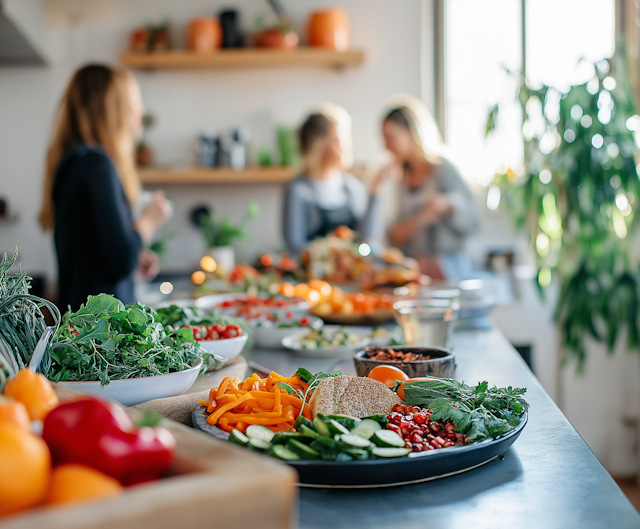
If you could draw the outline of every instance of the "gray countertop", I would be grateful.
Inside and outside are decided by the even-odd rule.
[[[529,421],[522,434],[502,460],[496,460],[472,471],[427,483],[388,488],[360,490],[300,489],[299,523],[300,529],[323,528],[397,528],[410,529],[415,527],[508,528],[599,528],[612,526],[618,528],[640,528],[640,516],[549,396],[500,331],[456,332],[454,348],[457,364],[456,378],[472,383],[486,380],[499,386],[527,387],[526,398],[530,404]],[[356,375],[351,359],[307,359],[282,351],[253,350],[244,354],[247,358],[283,374],[290,374],[299,366],[313,371],[339,369],[345,374]]]

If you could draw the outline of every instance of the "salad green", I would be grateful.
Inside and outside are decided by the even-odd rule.
[[[203,359],[202,372],[215,367],[221,367],[227,360],[207,352],[197,344],[190,329],[166,327],[155,319],[155,310],[138,302],[127,306],[111,295],[101,294],[97,296],[90,296],[77,312],[65,314],[51,346],[52,365],[47,377],[55,381],[99,381],[106,386],[112,380],[147,377],[183,371],[196,365]]]

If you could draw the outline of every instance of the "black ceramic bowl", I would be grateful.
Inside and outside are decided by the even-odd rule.
[[[453,353],[449,349],[438,347],[424,347],[406,346],[391,346],[383,348],[399,351],[411,352],[430,357],[429,359],[410,362],[397,362],[372,360],[368,358],[364,349],[357,352],[354,356],[354,362],[357,375],[365,378],[373,368],[380,365],[391,365],[397,367],[406,373],[410,378],[423,377],[453,378],[456,366]]]

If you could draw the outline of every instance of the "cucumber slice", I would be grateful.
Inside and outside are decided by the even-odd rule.
[[[345,445],[347,449],[358,448],[367,448],[372,445],[370,441],[359,436],[351,434],[344,434],[340,436],[340,441]]]
[[[271,454],[276,457],[285,460],[299,460],[300,458],[296,453],[290,450],[286,447],[282,445],[274,445],[271,449]]]
[[[345,452],[347,453],[357,460],[368,460],[370,455],[368,450],[362,449],[350,449]]]
[[[388,448],[376,447],[372,449],[372,454],[377,457],[388,458],[402,457],[406,456],[411,453],[411,449],[401,448]]]
[[[263,440],[269,443],[274,439],[275,433],[271,430],[261,425],[249,425],[246,430],[246,436],[250,439],[258,439]]]
[[[292,439],[287,442],[286,447],[297,454],[303,459],[317,459],[321,456],[319,452],[313,449],[297,440]]]
[[[377,422],[385,429],[389,422],[387,415],[383,414],[377,414],[375,415],[363,418],[363,420],[366,419],[373,420]]]
[[[382,429],[381,425],[377,421],[366,419],[361,421],[359,425],[353,430],[350,432],[354,435],[357,435],[365,439],[369,439],[378,431]]]
[[[262,439],[254,438],[250,438],[249,441],[248,446],[253,449],[256,450],[261,451],[265,451],[270,449],[272,445],[269,442]]]
[[[237,429],[233,429],[229,436],[228,440],[233,443],[243,446],[247,445],[249,442],[249,438],[244,434]]]
[[[332,435],[337,435],[348,434],[351,432],[347,428],[335,420],[329,419],[328,423],[326,423],[331,434]]]
[[[313,429],[322,436],[327,437],[331,437],[332,435],[327,425],[323,420],[318,417],[316,417],[313,422]]]
[[[297,430],[301,427],[299,426],[305,425],[308,427],[313,429],[313,422],[306,418],[302,415],[299,415],[295,422],[293,426],[294,429]]]
[[[285,431],[283,432],[279,432],[273,437],[272,442],[274,444],[279,444],[283,445],[286,444],[287,440],[292,438],[295,439],[301,439],[306,437],[305,435],[298,432]]]
[[[301,425],[298,431],[301,434],[306,437],[312,438],[314,439],[320,436],[319,435],[315,430],[314,430],[305,425]]]
[[[360,420],[354,417],[347,415],[338,414],[336,415],[330,415],[325,417],[328,419],[332,419],[339,423],[349,430],[352,430],[359,425]]]
[[[347,453],[343,452],[341,452],[336,456],[335,460],[338,461],[344,462],[347,461],[352,461],[353,459],[353,457]]]
[[[377,447],[402,448],[405,446],[405,442],[400,435],[390,430],[380,430],[375,432],[371,440]]]
[[[314,439],[310,446],[315,449],[321,451],[325,449],[335,450],[337,446],[336,441],[332,438],[320,436]]]

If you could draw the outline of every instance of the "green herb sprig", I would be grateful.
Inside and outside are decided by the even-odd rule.
[[[304,393],[299,389],[294,388],[287,383],[279,382],[278,386],[289,394],[296,395],[303,403],[299,415],[301,415],[305,405],[308,403],[308,398],[313,391],[317,388],[321,381],[327,378],[334,377],[342,375],[341,371],[337,370],[329,374],[322,372],[315,373],[315,375],[303,368],[298,368],[294,375],[299,377],[304,382],[309,385],[307,389]]]
[[[432,409],[431,420],[451,420],[456,426],[456,430],[465,434],[471,441],[499,436],[513,429],[520,424],[521,413],[528,411],[529,405],[523,397],[527,389],[510,387],[504,388],[490,387],[486,381],[474,386],[469,386],[462,382],[445,378],[436,380],[409,382],[404,387],[405,402],[410,405]],[[396,390],[400,383],[392,389]]]

